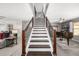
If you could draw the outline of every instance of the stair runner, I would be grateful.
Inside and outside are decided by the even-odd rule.
[[[26,55],[29,56],[52,56],[53,55],[52,52],[52,48],[50,39],[48,31],[46,27],[33,27],[31,32],[30,36],[27,47],[25,48],[27,49],[26,52],[27,52]]]

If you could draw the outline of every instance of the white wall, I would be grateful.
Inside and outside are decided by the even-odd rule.
[[[8,25],[2,24],[0,24],[0,32],[4,31],[8,31]]]

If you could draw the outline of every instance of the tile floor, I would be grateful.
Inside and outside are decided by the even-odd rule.
[[[18,44],[11,47],[8,47],[0,49],[0,56],[20,56],[21,54],[21,44]]]
[[[61,40],[57,40],[57,50],[58,56],[79,56],[79,43],[73,42],[75,41],[70,40],[70,45],[68,47],[66,40],[60,41]]]
[[[75,41],[70,40],[70,45],[68,47],[65,39],[64,41],[57,40],[57,55],[60,56],[79,56],[79,43],[73,42]],[[12,46],[14,47],[9,47],[1,49],[0,50],[0,56],[20,56],[21,54],[21,43],[19,44]]]

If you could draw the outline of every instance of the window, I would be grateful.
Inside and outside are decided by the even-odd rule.
[[[74,35],[78,36],[79,34],[79,22],[75,22],[74,25]]]

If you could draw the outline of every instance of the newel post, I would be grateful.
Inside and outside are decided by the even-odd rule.
[[[22,30],[22,52],[21,56],[25,56],[26,52],[26,51],[25,48],[26,50],[25,39],[25,32],[26,31]]]
[[[57,55],[56,43],[56,31],[54,29],[53,36],[53,55]]]

